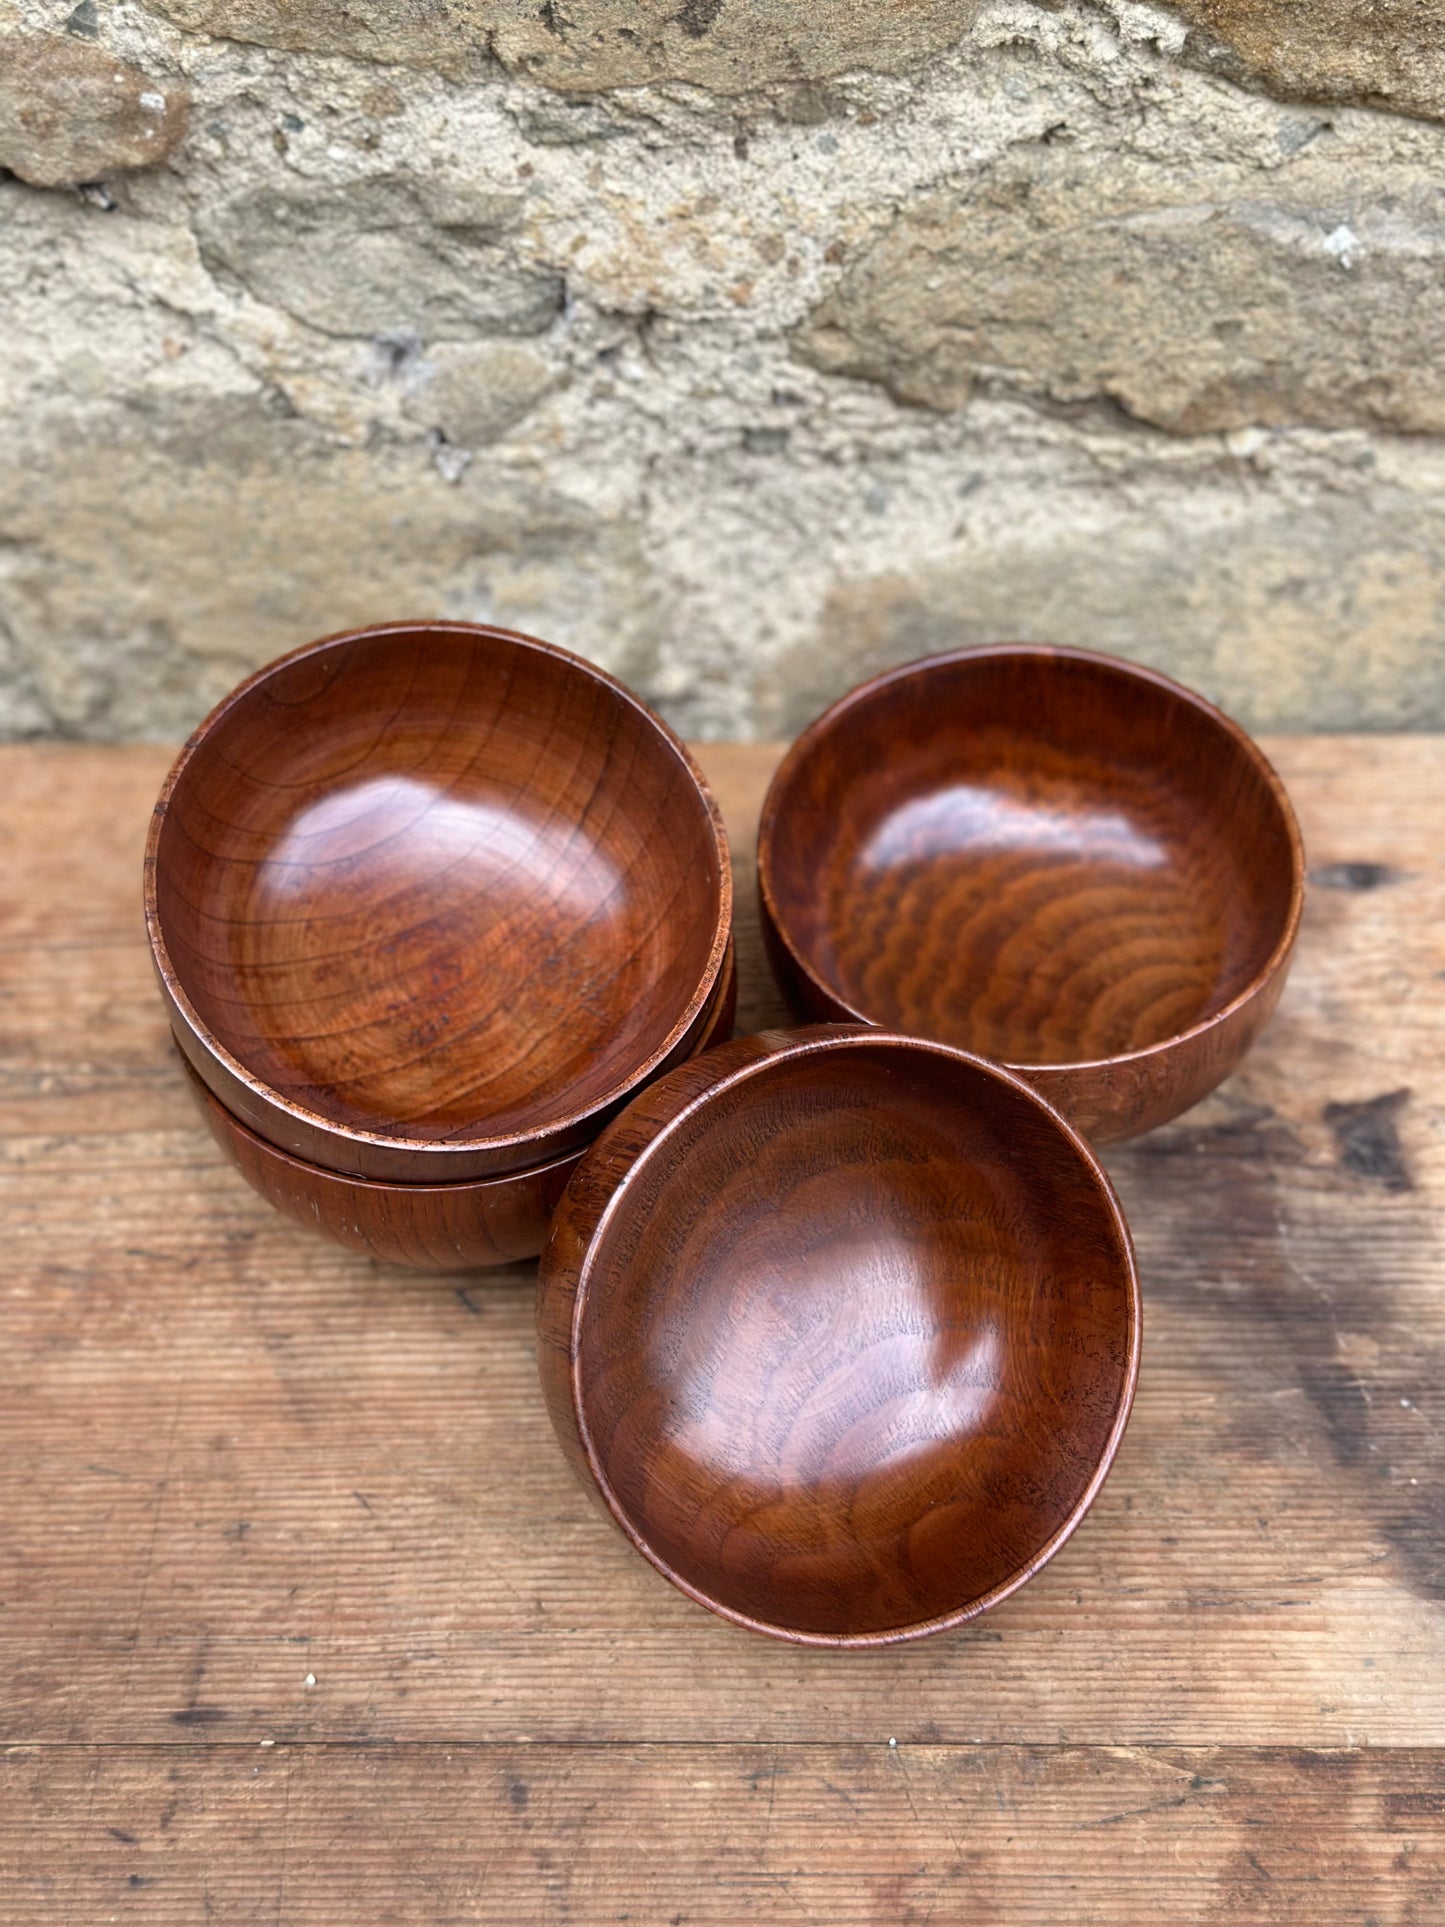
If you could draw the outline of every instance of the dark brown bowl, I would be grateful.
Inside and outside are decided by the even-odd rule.
[[[640,1095],[581,1161],[555,1214],[541,1263],[538,1321],[543,1388],[564,1450],[635,1547],[684,1592],[729,1620],[788,1640],[830,1646],[885,1644],[954,1627],[1000,1601],[1035,1573],[1074,1530],[1100,1487],[1126,1425],[1139,1364],[1140,1304],[1128,1230],[1109,1183],[1084,1141],[1024,1082],[945,1045],[849,1026],[746,1036],[674,1071]]]
[[[146,855],[145,900],[152,950],[175,1030],[190,1063],[226,1108],[268,1142],[324,1168],[385,1180],[438,1183],[527,1169],[585,1144],[646,1080],[693,1050],[718,983],[730,931],[731,879],[725,831],[701,773],[681,743],[635,695],[591,665],[533,638],[463,623],[390,624],[317,642],[257,673],[215,709],[178,758],[158,801]]]
[[[1213,1089],[1237,1064],[1275,1007],[1285,979],[1303,902],[1303,848],[1283,785],[1254,742],[1204,699],[1146,668],[1080,650],[1008,644],[932,657],[883,674],[842,698],[799,738],[778,770],[761,814],[758,881],[770,955],[786,995],[803,1016],[869,1023],[945,1041],[1012,1067],[1094,1140],[1129,1137],[1175,1117]]]
[[[526,1171],[435,1185],[397,1183],[346,1176],[302,1160],[272,1146],[227,1111],[186,1063],[188,1078],[215,1141],[253,1188],[284,1215],[354,1251],[382,1262],[426,1270],[487,1269],[532,1258],[541,1251],[550,1217],[583,1153],[574,1151]],[[730,948],[718,994],[698,1047],[699,1053],[732,1036],[738,984]]]

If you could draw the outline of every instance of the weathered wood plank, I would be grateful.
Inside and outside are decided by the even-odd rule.
[[[175,755],[175,746],[147,744],[131,746],[36,745],[0,747],[0,945],[63,948],[119,939],[133,942],[141,926],[140,860],[151,812],[160,784]]]
[[[317,1923],[586,1923],[828,1922],[828,1927],[895,1927],[928,1921],[1014,1927],[1126,1927],[1131,1923],[1420,1927],[1445,1913],[1445,1789],[1435,1755],[900,1747],[303,1747],[17,1752],[0,1765],[0,1900],[8,1927],[68,1921]]]
[[[1320,739],[1271,745],[1298,800],[1316,874],[1298,966],[1278,1018],[1238,1079],[1187,1120],[1111,1157],[1139,1242],[1146,1295],[1145,1362],[1135,1420],[1092,1518],[1042,1577],[980,1625],[909,1651],[870,1655],[793,1652],[719,1625],[673,1593],[598,1518],[563,1470],[534,1389],[529,1272],[435,1280],[374,1268],[282,1224],[219,1161],[174,1068],[140,940],[137,853],[167,751],[13,750],[0,755],[0,845],[5,861],[49,820],[49,849],[4,873],[0,937],[0,1329],[0,1735],[22,1742],[230,1739],[871,1740],[1200,1744],[1437,1745],[1445,1734],[1445,869],[1445,751],[1435,739]],[[779,1020],[752,914],[751,825],[776,749],[705,748],[738,845],[744,1026]]]

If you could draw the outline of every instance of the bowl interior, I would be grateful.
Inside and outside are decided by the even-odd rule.
[[[774,1059],[673,1125],[634,1169],[589,1264],[578,1331],[577,1398],[596,1463],[616,1509],[651,1556],[699,1597],[764,1628],[829,1639],[877,1637],[964,1612],[1033,1568],[1084,1503],[1130,1391],[1137,1331],[1126,1237],[1093,1167],[1048,1112],[995,1073],[926,1047],[860,1036],[846,1050]]]
[[[571,660],[517,638],[421,628],[349,639],[288,663],[254,684],[212,727],[175,784],[157,848],[157,910],[174,970],[203,1023],[247,1071],[287,1099],[342,1125],[409,1139],[503,1134],[601,1102],[668,1041],[700,991],[717,931],[721,884],[716,838],[707,805],[683,757],[640,706]]]
[[[1270,957],[1287,925],[1295,864],[1287,813],[1251,747],[1207,708],[1178,690],[1106,661],[1022,650],[926,662],[844,707],[803,744],[779,783],[767,856],[775,911],[796,952],[827,988],[872,1022],[942,1040],[1020,1067],[1087,1061],[1149,1048],[1204,1022],[1245,990]]]

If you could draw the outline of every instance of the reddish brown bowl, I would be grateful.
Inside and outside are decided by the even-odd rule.
[[[486,1269],[535,1257],[541,1250],[550,1217],[583,1153],[575,1151],[526,1171],[436,1185],[406,1184],[346,1176],[304,1161],[267,1143],[225,1109],[186,1063],[188,1077],[214,1139],[254,1189],[285,1215],[353,1250],[382,1262],[429,1270]],[[730,948],[722,982],[698,1052],[732,1036],[738,982]]]
[[[536,639],[462,623],[388,624],[310,645],[251,677],[212,713],[178,758],[158,801],[146,857],[145,900],[152,949],[175,1031],[192,1066],[229,1111],[270,1143],[325,1168],[384,1180],[436,1183],[526,1169],[582,1146],[646,1080],[693,1050],[718,983],[731,923],[731,878],[725,832],[702,775],[681,743],[635,695],[591,665]]]
[[[772,962],[788,998],[804,1016],[864,1022],[940,1039],[1005,1064],[1033,1083],[1080,1129],[1099,1141],[1136,1135],[1186,1110],[1232,1071],[1273,1010],[1283,986],[1303,903],[1303,849],[1282,783],[1254,742],[1204,699],[1152,671],[1086,651],[1009,645],[940,655],[885,673],[845,696],[801,735],[778,770],[763,809],[757,855],[762,914]]]
[[[1003,1070],[936,1043],[851,1026],[742,1037],[653,1084],[602,1135],[572,1176],[543,1250],[538,1307],[539,1357],[551,1417],[573,1464],[641,1553],[689,1596],[736,1623],[792,1641],[831,1646],[885,1644],[953,1627],[1002,1600],[1038,1570],[1075,1529],[1102,1483],[1126,1424],[1138,1370],[1141,1307],[1128,1230],[1109,1183],[1086,1144],[1030,1087]]]
[[[486,1269],[535,1257],[544,1241],[548,1221],[583,1153],[575,1151],[530,1170],[435,1185],[388,1182],[347,1176],[307,1162],[269,1144],[227,1111],[187,1065],[188,1077],[214,1140],[254,1190],[286,1216],[347,1248],[382,1262],[429,1270]]]

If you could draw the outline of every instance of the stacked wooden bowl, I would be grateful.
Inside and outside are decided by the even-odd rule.
[[[605,1122],[654,1077],[732,1029],[731,869],[723,824],[694,760],[654,714],[602,671],[535,639],[466,624],[391,625],[328,638],[278,661],[244,683],[210,715],[172,768],[154,815],[144,871],[148,932],[174,1035],[201,1090],[212,1131],[250,1181],[280,1207],[379,1257],[423,1265],[496,1264],[536,1254],[569,1172]]]
[[[450,1268],[542,1254],[537,1318],[543,1390],[564,1450],[612,1522],[682,1591],[736,1624],[800,1643],[866,1647],[938,1633],[994,1605],[1041,1568],[1085,1516],[1123,1436],[1139,1367],[1140,1300],[1129,1230],[1090,1142],[1144,1132],[1194,1104],[1237,1064],[1278,1001],[1300,918],[1304,854],[1287,797],[1256,745],[1201,698],[1150,672],[1086,652],[1019,645],[958,652],[889,672],[846,696],[805,732],[781,765],[763,812],[757,860],[764,930],[780,983],[809,1027],[735,1040],[729,851],[706,784],[677,738],[622,685],[558,649],[501,630],[447,623],[380,627],[315,643],[254,676],[213,713],[177,761],[158,804],[145,863],[147,924],[174,1031],[215,1137],[257,1189],[295,1217],[377,1257]]]

